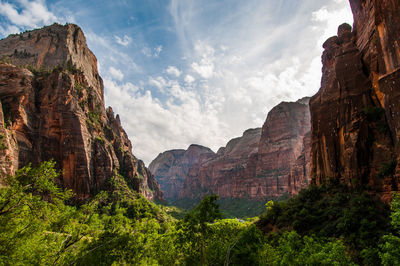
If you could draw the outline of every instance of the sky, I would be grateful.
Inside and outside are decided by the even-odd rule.
[[[124,128],[133,144],[133,153],[148,165],[159,153],[172,149],[185,149],[193,143],[209,147],[215,151],[226,144],[231,138],[241,136],[246,129],[262,126],[270,109],[283,101],[295,101],[303,97],[315,95],[320,86],[322,44],[327,38],[336,34],[338,25],[346,22],[352,25],[353,20],[348,0],[145,0],[0,0],[0,39],[15,33],[55,23],[74,23],[80,26],[85,34],[89,48],[93,51],[98,60],[100,74],[104,80],[106,106],[112,106],[115,113],[119,114]]]

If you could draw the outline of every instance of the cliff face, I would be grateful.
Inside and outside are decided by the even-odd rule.
[[[187,176],[190,168],[204,161],[209,157],[214,157],[215,155],[213,151],[208,148],[198,145],[190,145],[187,150],[173,150],[164,152],[158,155],[149,165],[149,169],[156,177],[162,189],[166,199],[176,199],[182,190],[185,179]]]
[[[257,153],[257,147],[260,139],[261,131],[260,127],[255,129],[250,129],[244,132],[242,137],[236,138],[229,141],[225,147],[219,149],[216,155],[192,167],[189,171],[184,183],[183,188],[179,193],[179,198],[191,198],[210,193],[214,193],[223,198],[252,198],[250,192],[251,180],[246,181],[246,176],[244,176],[244,171],[252,154]]]
[[[399,142],[400,138],[399,106],[400,84],[400,5],[397,1],[385,0],[350,0],[351,7],[354,15],[354,29],[345,24],[340,26],[338,30],[338,35],[327,40],[324,44],[325,50],[322,57],[323,67],[323,73],[320,90],[310,101],[312,128],[312,152],[311,171],[316,183],[320,183],[329,178],[335,178],[351,186],[360,184],[367,185],[371,191],[381,194],[384,199],[389,199],[392,190],[397,190],[400,174],[400,168],[398,162],[400,158]]]
[[[141,161],[136,159],[131,152],[132,146],[120,122],[118,115],[115,117],[111,108],[105,110],[103,96],[103,83],[97,71],[97,62],[95,57],[87,47],[85,38],[80,28],[71,24],[64,26],[55,24],[42,29],[11,36],[0,41],[0,55],[3,61],[0,65],[0,97],[2,106],[0,116],[0,170],[2,174],[11,174],[21,167],[31,162],[35,165],[45,160],[54,159],[62,172],[62,184],[75,192],[80,199],[86,198],[100,190],[108,188],[110,178],[118,174],[124,176],[134,189],[150,199],[163,199],[162,193],[157,182]]]
[[[308,103],[308,99],[294,103],[282,103],[271,110],[263,127],[245,131],[242,137],[230,140],[225,147],[220,148],[216,154],[212,153],[208,150],[197,157],[190,165],[181,163],[181,155],[188,151],[180,150],[170,151],[159,155],[151,164],[150,168],[160,182],[163,189],[168,188],[168,199],[197,198],[209,193],[215,193],[224,198],[241,198],[259,200],[265,200],[269,198],[282,196],[287,193],[295,194],[309,183],[310,129],[310,117]],[[171,185],[176,183],[179,178],[179,186]]]
[[[295,194],[302,188],[308,184],[309,174],[309,163],[310,143],[309,139],[310,133],[310,114],[307,98],[306,102],[282,103],[272,109],[268,115],[266,122],[264,124],[260,144],[259,142],[257,162],[254,175],[263,177],[266,181],[266,195],[279,196],[287,192]]]

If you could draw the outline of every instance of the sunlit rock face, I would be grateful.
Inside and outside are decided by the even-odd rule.
[[[150,169],[159,181],[167,199],[199,198],[206,194],[215,193],[224,198],[237,198],[263,200],[288,194],[296,194],[302,188],[308,185],[310,177],[310,116],[308,102],[309,98],[305,98],[296,102],[283,102],[271,110],[262,128],[250,129],[245,131],[241,137],[230,140],[225,147],[221,147],[216,154],[205,147],[197,147],[197,153],[189,152],[194,148],[190,146],[188,150],[174,150],[161,153],[150,165]],[[195,155],[191,157],[187,160],[187,153]]]
[[[120,122],[118,114],[115,118],[112,108],[104,109],[103,83],[97,69],[97,60],[86,44],[84,34],[78,26],[70,24],[64,26],[55,24],[51,26],[17,35],[12,35],[0,41],[0,56],[4,62],[0,64],[0,97],[2,108],[0,114],[0,170],[2,175],[14,173],[17,169],[29,163],[36,165],[45,160],[54,159],[62,173],[61,184],[73,190],[79,199],[85,199],[99,191],[108,188],[110,179],[117,174],[123,175],[131,187],[148,198],[162,200],[163,196],[157,182],[141,161],[133,156],[131,143]]]
[[[399,1],[350,0],[351,7],[354,15],[354,29],[346,24],[339,26],[338,35],[327,40],[324,44],[325,50],[322,57],[323,71],[320,91],[310,100],[312,127],[311,141],[312,145],[311,171],[316,183],[321,183],[328,178],[335,178],[351,186],[362,184],[367,186],[371,191],[379,193],[385,201],[390,199],[391,191],[398,190],[400,171],[398,162],[400,158],[399,142],[400,138],[400,124],[399,120],[400,102],[400,49],[399,45],[400,37],[400,5]]]

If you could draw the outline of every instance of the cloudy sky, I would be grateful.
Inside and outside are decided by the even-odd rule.
[[[239,136],[248,128],[261,127],[270,109],[282,101],[295,101],[301,97],[314,95],[320,87],[322,42],[329,37],[336,34],[337,26],[344,22],[353,23],[348,0],[145,0],[0,0],[0,37],[4,39],[9,34],[39,27],[57,22],[62,23],[68,22],[78,24],[84,31],[89,47],[98,58],[100,73],[104,80],[106,105],[112,106],[115,112],[120,114],[122,123],[132,142],[134,154],[148,163],[162,151],[177,148],[186,148],[192,143],[208,146],[215,151],[230,139]]]

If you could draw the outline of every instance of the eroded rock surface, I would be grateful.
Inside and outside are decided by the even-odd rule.
[[[17,35],[13,35],[0,41],[0,55],[4,63],[0,63],[0,98],[2,107],[0,114],[0,170],[3,175],[13,173],[19,168],[29,163],[36,165],[45,160],[54,159],[62,172],[61,184],[73,190],[79,199],[85,199],[103,189],[108,189],[110,180],[114,175],[122,175],[134,189],[150,199],[162,200],[163,196],[157,182],[141,161],[133,157],[131,144],[117,114],[116,118],[110,106],[106,111],[104,107],[102,80],[97,71],[97,59],[87,47],[85,38],[80,28],[72,23],[64,26],[56,24],[51,26]]]
[[[347,24],[339,26],[338,35],[327,40],[324,44],[325,50],[322,57],[323,67],[323,73],[320,90],[310,101],[312,125],[312,152],[311,171],[316,183],[321,183],[330,178],[338,179],[351,186],[365,185],[373,192],[380,193],[385,201],[390,199],[391,192],[397,190],[400,176],[400,167],[398,163],[400,158],[399,142],[400,138],[400,124],[399,120],[400,102],[400,5],[398,1],[384,0],[350,0],[351,7],[354,15],[354,30]]]
[[[260,200],[260,201],[289,194],[295,194],[309,183],[310,175],[310,116],[308,102],[308,97],[297,102],[288,103],[284,102],[273,108],[269,113],[263,128],[250,129],[244,132],[243,136],[230,140],[225,147],[220,148],[216,154],[203,147],[202,152],[196,154],[195,160],[190,161],[182,158],[191,148],[187,150],[175,150],[162,153],[151,163],[150,168],[165,191],[168,199],[198,198],[210,193],[215,193],[224,198],[238,198]]]

